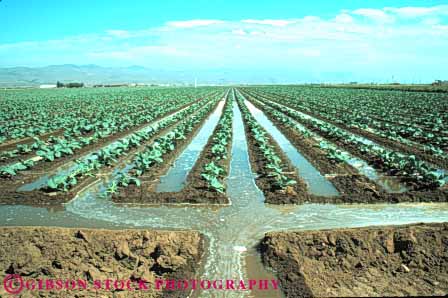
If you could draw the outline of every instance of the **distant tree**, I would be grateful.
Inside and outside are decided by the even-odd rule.
[[[57,88],[63,88],[64,86],[64,84],[59,81],[58,80],[56,86],[57,84]]]
[[[68,88],[80,88],[84,87],[84,83],[71,82],[73,83],[68,83],[64,85]]]

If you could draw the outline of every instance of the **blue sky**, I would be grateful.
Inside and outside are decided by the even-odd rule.
[[[219,69],[235,71],[254,71],[269,74],[275,73],[286,81],[386,81],[392,78],[405,82],[429,82],[438,78],[448,79],[447,67],[448,61],[448,1],[319,1],[235,1],[231,0],[199,1],[94,1],[2,0],[0,4],[0,17],[2,25],[0,36],[0,66],[41,66],[59,64],[96,64],[104,66],[119,66],[140,65],[151,68],[174,70],[189,70],[196,72]]]

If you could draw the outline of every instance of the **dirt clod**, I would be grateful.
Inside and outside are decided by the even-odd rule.
[[[319,297],[370,296],[413,296],[422,295],[426,296],[446,294],[448,290],[448,223],[418,224],[399,226],[392,226],[296,232],[271,232],[266,234],[260,246],[264,263],[276,271],[286,297],[306,297],[315,296]],[[325,241],[330,244],[324,246]]]
[[[146,281],[148,288],[144,293],[140,291],[125,291],[118,289],[104,290],[78,290],[74,293],[51,291],[42,291],[30,293],[24,292],[21,297],[35,297],[36,293],[40,297],[76,297],[82,298],[113,297],[185,297],[190,293],[178,291],[165,291],[155,289],[154,284],[156,278],[169,279],[192,279],[196,277],[204,249],[204,239],[198,232],[135,230],[125,230],[119,231],[103,230],[28,227],[2,227],[0,231],[0,280],[3,281],[8,274],[19,274],[23,279],[86,280],[93,288],[93,281],[120,280]],[[4,289],[0,286],[0,297],[8,297]]]

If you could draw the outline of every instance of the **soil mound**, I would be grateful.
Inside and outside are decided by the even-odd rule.
[[[114,285],[110,291],[105,290],[104,283],[102,289],[97,291],[81,289],[73,292],[61,291],[28,291],[24,289],[20,297],[165,297],[186,297],[190,293],[182,292],[155,290],[155,278],[170,279],[194,279],[204,251],[204,238],[199,232],[138,230],[107,230],[25,227],[12,227],[10,228],[0,228],[0,280],[11,274],[18,274],[25,280],[33,279],[38,280],[56,279],[65,280],[77,280],[82,279],[88,281],[91,289],[94,280],[133,280],[138,290],[138,282],[144,280],[149,289],[132,291],[116,289]],[[9,297],[2,284],[0,288],[0,297]]]
[[[419,224],[400,226],[391,226],[296,232],[275,232],[267,233],[260,246],[264,263],[276,271],[286,297],[308,297],[312,296],[325,297],[360,296],[411,296],[448,295],[448,222],[439,224]]]

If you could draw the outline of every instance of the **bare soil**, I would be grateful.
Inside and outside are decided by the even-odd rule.
[[[267,233],[259,246],[264,264],[274,270],[280,279],[281,287],[287,297],[344,297],[375,296],[443,296],[448,294],[448,223],[438,223],[436,224],[417,224],[398,226],[387,226],[344,229],[291,232],[273,232]]]
[[[106,297],[187,297],[189,293],[181,291],[168,291],[156,290],[154,284],[155,279],[194,279],[198,273],[204,250],[204,239],[202,235],[194,231],[113,230],[76,229],[32,227],[9,227],[0,229],[0,279],[3,280],[8,274],[19,274],[24,280],[33,279],[50,279],[75,280],[82,279],[88,281],[91,289],[94,280],[132,280],[136,282],[137,287],[135,291],[105,290],[78,290],[74,292],[58,291],[23,292],[21,297],[77,297],[89,298]],[[148,290],[138,290],[138,283],[143,280],[147,282]],[[0,296],[9,297],[2,285],[0,289]]]

